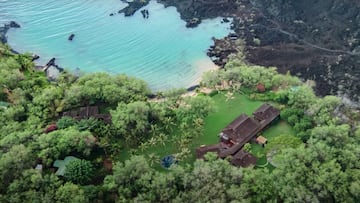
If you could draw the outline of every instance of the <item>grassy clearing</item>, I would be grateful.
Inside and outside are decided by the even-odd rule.
[[[235,94],[231,97],[222,92],[212,97],[215,103],[216,108],[216,112],[210,114],[205,120],[204,132],[202,136],[194,138],[189,148],[191,152],[190,156],[186,159],[180,162],[180,164],[191,164],[195,159],[195,149],[201,145],[215,144],[219,142],[219,134],[221,130],[242,113],[250,115],[259,107],[263,104],[263,102],[250,100],[247,95],[241,94]],[[177,153],[181,150],[174,141],[173,137],[176,137],[178,133],[174,132],[172,136],[169,136],[167,140],[163,143],[158,143],[142,151],[138,148],[138,152],[148,157],[151,154],[156,156],[158,160],[167,155]],[[285,121],[279,121],[266,130],[262,135],[267,138],[269,143],[275,137],[282,134],[286,134],[293,135],[294,133],[291,127]],[[252,143],[251,148],[252,152],[258,159],[257,165],[263,165],[267,163],[266,158],[265,149],[256,143]],[[118,157],[118,160],[123,161],[129,159],[131,154],[129,148],[124,148]],[[158,161],[150,160],[150,161],[156,169],[163,170]]]
[[[269,128],[264,131],[261,135],[268,139],[268,143],[270,142],[276,137],[280,135],[295,135],[294,131],[289,124],[282,120],[275,122],[270,128]],[[266,145],[264,149],[261,145],[255,143],[251,143],[251,151],[253,155],[254,155],[258,158],[257,163],[257,165],[264,165],[267,163],[265,149],[266,151]]]

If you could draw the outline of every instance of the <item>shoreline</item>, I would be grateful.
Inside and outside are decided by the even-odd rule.
[[[202,58],[196,61],[195,61],[194,65],[197,70],[200,74],[196,76],[194,80],[191,81],[190,86],[191,87],[187,88],[187,91],[192,91],[199,87],[200,87],[200,83],[202,79],[203,74],[207,72],[221,69],[221,67],[215,64],[214,61],[212,61],[210,57],[206,57],[208,58]]]
[[[197,88],[200,87],[200,83],[203,75],[206,72],[213,70],[221,69],[221,67],[215,64],[215,62],[211,57],[207,56],[203,57],[205,58],[201,58],[195,61],[193,65],[196,70],[197,74],[195,78],[190,80],[189,84],[183,87],[184,88],[189,92],[193,91]],[[14,28],[16,29],[21,27],[18,23],[14,21],[9,21],[11,22],[6,23],[2,26],[0,26],[0,39],[1,43],[5,44],[9,46],[10,46],[10,50],[15,54],[21,54],[21,53],[11,48],[11,47],[8,43],[7,38],[7,34],[10,29]],[[43,71],[44,67],[48,67],[45,70],[45,71],[50,67],[52,66],[59,70],[60,72],[64,70],[64,69],[59,66],[55,63],[55,58],[51,58],[45,65],[37,64],[35,64],[35,68],[40,71]],[[37,60],[37,59],[41,57],[35,53],[29,52],[33,54],[33,61]],[[214,45],[209,45],[208,50],[213,46]],[[51,75],[47,76],[51,79]],[[152,92],[155,93],[156,91]]]
[[[1,26],[0,27],[0,41],[3,45],[4,44],[10,45],[7,42],[7,36],[6,36],[8,32],[10,29],[14,29],[21,28],[20,24],[16,23],[18,22],[13,21],[9,21],[9,22],[4,24]],[[14,53],[15,54],[19,54],[21,53],[15,50],[10,47],[10,51]]]

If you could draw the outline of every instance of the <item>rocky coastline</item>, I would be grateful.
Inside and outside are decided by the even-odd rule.
[[[1,43],[5,44],[6,42],[7,44],[7,39],[6,35],[9,29],[14,28],[20,28],[21,26],[17,23],[14,21],[9,21],[11,22],[7,23],[0,27],[0,39]]]
[[[234,33],[222,39],[214,39],[214,45],[209,49],[208,54],[216,64],[222,67],[227,61],[229,55],[238,51],[236,47],[237,38],[243,39],[245,43],[245,58],[249,63],[266,66],[276,66],[280,72],[285,73],[289,71],[293,74],[301,77],[305,80],[316,80],[316,93],[321,96],[331,94],[347,97],[356,102],[360,101],[360,77],[360,12],[360,1],[343,0],[313,1],[309,0],[299,1],[290,1],[274,0],[270,1],[256,0],[201,0],[197,1],[189,0],[178,1],[174,0],[156,0],[167,7],[172,6],[176,7],[182,19],[186,21],[188,27],[195,27],[204,19],[219,17],[229,17],[233,19],[232,26]],[[128,7],[134,13],[138,8],[132,5],[140,6],[137,2],[144,2],[145,6],[150,0],[134,0]]]
[[[317,1],[306,0],[302,1],[291,1],[273,0],[269,1],[257,0],[185,0],[181,1],[173,0],[156,0],[166,7],[172,6],[176,7],[182,19],[186,21],[186,27],[196,27],[202,20],[217,17],[224,17],[224,23],[229,18],[233,19],[232,24],[233,33],[222,39],[214,39],[214,45],[209,48],[208,55],[219,67],[224,67],[230,54],[238,52],[238,39],[245,40],[245,58],[249,63],[266,66],[276,66],[280,72],[285,73],[289,71],[293,74],[299,76],[305,80],[316,80],[316,94],[321,95],[333,94],[345,97],[360,103],[360,44],[360,2],[349,0],[339,0]],[[148,4],[150,0],[135,0],[131,1],[121,0],[129,5],[118,11],[126,16],[130,16]],[[0,28],[0,41],[6,44],[6,33],[9,29],[19,27],[17,23],[13,22]],[[111,12],[110,16],[116,14]]]
[[[46,65],[42,66],[37,65],[36,67],[35,65],[35,69],[39,71],[44,71],[47,75],[50,80],[55,80],[59,73],[64,71],[65,70],[58,65],[57,65],[55,61],[57,59],[53,58],[49,60]],[[14,28],[21,28],[21,27],[18,23],[14,21],[9,21],[11,22],[7,23],[1,27],[0,28],[0,39],[1,43],[5,44],[7,43],[7,39],[6,35],[9,29]],[[40,58],[40,56],[36,54],[33,54],[32,57],[32,61],[34,61]],[[20,53],[13,49],[11,49],[12,52],[16,54],[18,54]]]

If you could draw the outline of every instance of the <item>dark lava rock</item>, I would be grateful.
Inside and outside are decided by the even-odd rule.
[[[188,88],[187,89],[188,92],[193,91],[200,87],[200,85],[195,85],[191,86]]]
[[[143,9],[142,11],[141,9],[141,13],[144,19],[148,19],[149,17],[149,11],[147,9]]]
[[[20,28],[21,26],[17,23],[14,21],[10,21],[10,22],[1,27],[0,28],[0,39],[1,43],[7,43],[7,40],[6,35],[7,31],[11,28]]]
[[[231,33],[227,36],[232,40],[236,40],[239,39],[239,35],[235,33]]]
[[[76,34],[71,34],[68,38],[69,41],[72,41],[74,39],[75,35]]]
[[[195,17],[189,20],[187,20],[186,25],[186,27],[191,28],[197,27],[201,22],[201,19]]]
[[[35,54],[33,54],[32,57],[32,61],[34,61],[40,58],[40,56]]]
[[[56,58],[51,58],[47,64],[45,65],[48,66],[56,66],[55,62]]]
[[[249,63],[267,66],[276,66],[280,72],[286,73],[288,71],[305,79],[316,80],[316,91],[318,95],[336,94],[341,95],[348,95],[354,101],[360,101],[360,47],[360,1],[348,0],[336,0],[320,1],[306,0],[300,1],[266,0],[184,0],[180,1],[172,0],[162,0],[158,1],[166,6],[175,6],[180,14],[182,19],[187,21],[189,27],[196,26],[196,22],[191,19],[207,19],[221,16],[233,18],[231,27],[238,37],[245,41],[245,58]],[[239,50],[236,45],[236,36],[230,36],[216,41],[214,47],[210,48],[208,54],[216,64],[221,65],[225,64],[229,55]]]
[[[21,26],[17,23],[14,21],[10,21],[9,25],[11,29],[12,28],[20,28]]]
[[[227,18],[223,18],[222,23],[229,23],[231,21]]]
[[[118,11],[118,13],[124,13],[125,16],[130,16],[134,15],[134,13],[140,9],[148,4],[150,0],[135,0],[131,2],[125,2],[128,3],[128,6]]]

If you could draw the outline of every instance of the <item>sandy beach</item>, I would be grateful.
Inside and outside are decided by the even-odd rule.
[[[212,70],[216,70],[220,69],[220,67],[213,63],[210,58],[204,58],[197,60],[194,65],[195,66],[197,70],[197,74],[195,78],[190,84],[190,86],[198,85],[200,82],[204,73]]]

